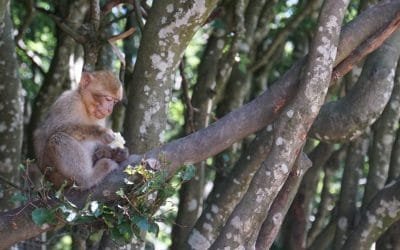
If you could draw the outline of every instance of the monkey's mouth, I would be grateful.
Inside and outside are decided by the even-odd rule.
[[[104,113],[100,110],[96,110],[94,113],[94,116],[98,119],[102,119],[104,118],[108,115],[105,111]]]

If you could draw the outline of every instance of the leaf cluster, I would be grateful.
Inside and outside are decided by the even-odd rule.
[[[59,202],[57,206],[39,207],[33,210],[31,216],[35,224],[42,226],[46,224],[55,225],[60,219],[70,225],[85,224],[99,225],[109,230],[112,239],[119,244],[125,244],[130,242],[133,237],[140,238],[143,232],[158,234],[159,228],[157,221],[166,220],[161,215],[153,216],[161,204],[169,197],[173,195],[180,184],[191,179],[195,174],[195,167],[191,165],[185,167],[172,179],[168,181],[166,171],[159,171],[155,172],[146,168],[144,165],[140,164],[134,167],[129,166],[124,170],[128,177],[125,181],[129,188],[118,190],[116,193],[121,199],[115,202],[111,202],[88,201],[83,208],[79,208],[64,196],[62,190],[58,190],[55,195]],[[134,184],[128,180],[130,175],[143,178],[141,184],[130,189],[129,186]],[[21,200],[20,194],[15,198]]]

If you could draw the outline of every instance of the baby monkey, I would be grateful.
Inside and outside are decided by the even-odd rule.
[[[122,99],[123,92],[121,83],[111,71],[97,71],[93,72],[83,72],[78,89],[65,91],[55,102],[51,107],[45,119],[34,132],[34,146],[39,168],[48,180],[52,182],[57,189],[66,181],[70,186],[73,182],[81,189],[88,189],[97,184],[109,173],[118,167],[120,162],[128,158],[128,150],[119,148],[112,149],[108,144],[114,140],[114,134],[112,130],[105,127],[105,118],[112,113],[114,105]]]

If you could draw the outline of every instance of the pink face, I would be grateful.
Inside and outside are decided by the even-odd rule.
[[[119,102],[119,100],[111,96],[105,95],[100,95],[93,94],[93,98],[95,102],[93,106],[93,108],[92,115],[98,119],[102,119],[108,116],[112,113],[114,105]]]

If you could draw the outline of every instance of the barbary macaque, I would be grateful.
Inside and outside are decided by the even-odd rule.
[[[93,72],[83,72],[78,88],[74,90],[65,91],[55,102],[51,107],[45,119],[34,132],[34,146],[39,168],[49,181],[53,183],[55,187],[60,188],[66,181],[70,186],[73,182],[80,190],[88,189],[99,183],[106,175],[118,167],[120,162],[128,158],[127,149],[113,148],[107,145],[114,141],[115,136],[112,130],[105,127],[105,119],[112,113],[114,105],[122,99],[123,92],[121,83],[111,71],[95,71]]]

